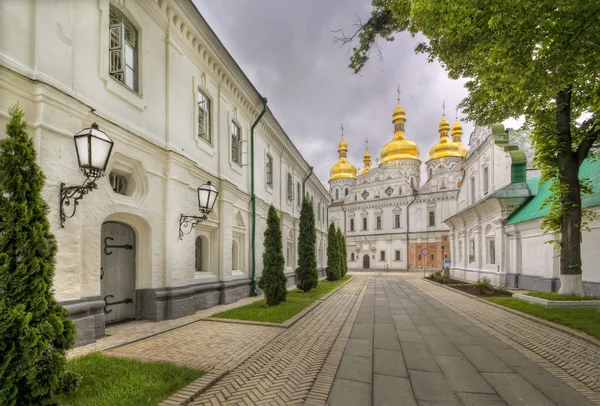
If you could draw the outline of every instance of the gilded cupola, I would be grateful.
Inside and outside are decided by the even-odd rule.
[[[339,144],[338,148],[339,158],[337,163],[331,168],[330,175],[330,180],[341,179],[355,179],[357,170],[346,158],[348,149],[347,143],[345,141],[343,135],[343,126],[342,128],[342,138]]]
[[[419,149],[417,145],[414,141],[408,140],[405,136],[404,125],[406,121],[406,115],[405,111],[400,104],[400,97],[398,91],[398,104],[393,113],[394,135],[393,139],[381,149],[381,160],[382,164],[392,161],[408,159],[413,160],[419,160]]]
[[[368,173],[371,169],[371,158],[370,154],[368,150],[368,145],[367,143],[366,151],[364,155],[364,169],[360,172],[360,176],[361,175]]]
[[[439,141],[435,146],[430,149],[429,154],[429,160],[436,159],[451,157],[462,157],[462,156],[459,144],[455,143],[450,137],[450,125],[444,114],[440,123],[438,131],[440,135]]]
[[[452,128],[452,132],[451,133],[454,144],[455,142],[459,147],[461,154],[462,157],[465,157],[468,151],[462,144],[462,136],[463,132],[462,127],[458,120],[458,115],[457,113],[456,121]]]

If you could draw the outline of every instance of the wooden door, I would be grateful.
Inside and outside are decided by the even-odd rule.
[[[364,255],[363,258],[363,269],[369,269],[370,267],[370,256],[368,255]]]
[[[102,225],[101,238],[101,293],[106,304],[104,310],[106,323],[129,319],[133,319],[135,315],[134,299],[135,295],[135,234],[132,228],[122,223],[107,222]]]

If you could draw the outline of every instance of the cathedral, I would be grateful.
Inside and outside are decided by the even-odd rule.
[[[339,160],[331,169],[329,182],[332,201],[329,207],[329,223],[334,223],[346,237],[348,267],[355,269],[378,269],[401,270],[441,269],[445,259],[450,261],[449,228],[442,222],[456,213],[458,189],[462,180],[462,164],[467,151],[462,144],[462,126],[458,121],[451,127],[444,114],[439,124],[439,141],[430,151],[425,164],[427,168],[427,181],[421,186],[421,162],[419,146],[405,134],[406,111],[401,107],[399,97],[398,104],[393,113],[394,136],[382,149],[374,167],[367,147],[364,157],[364,167],[360,172],[347,159],[348,146],[343,136],[338,148]]]

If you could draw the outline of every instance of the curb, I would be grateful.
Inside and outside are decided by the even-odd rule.
[[[168,398],[161,402],[158,406],[180,406],[187,405],[198,397],[226,375],[229,373],[229,370],[218,370],[214,369],[173,394]]]

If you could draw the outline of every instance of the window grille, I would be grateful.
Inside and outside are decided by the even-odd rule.
[[[110,173],[109,177],[109,181],[112,189],[115,193],[123,195],[126,195],[127,191],[127,187],[128,183],[126,178],[122,175],[115,173]]]
[[[240,164],[241,160],[240,157],[240,128],[236,123],[232,121],[231,126],[231,147],[232,161],[236,163]]]
[[[273,167],[272,169],[273,164],[273,160],[271,156],[272,155],[267,155],[266,170],[266,183],[268,187],[272,188],[273,186],[273,171],[272,173]]]
[[[211,126],[210,111],[211,107],[210,100],[200,89],[197,93],[198,113],[198,136],[208,142],[212,144],[211,130]]]
[[[385,251],[380,251],[380,259],[381,261],[385,261]]]
[[[293,200],[293,184],[292,175],[289,173],[288,172],[287,179],[287,196],[288,200]]]
[[[395,228],[400,228],[400,216],[401,215],[397,214],[395,216]]]
[[[111,5],[109,15],[109,75],[134,91],[138,92],[138,57],[137,40],[138,35],[137,31],[131,22],[119,11]]]

